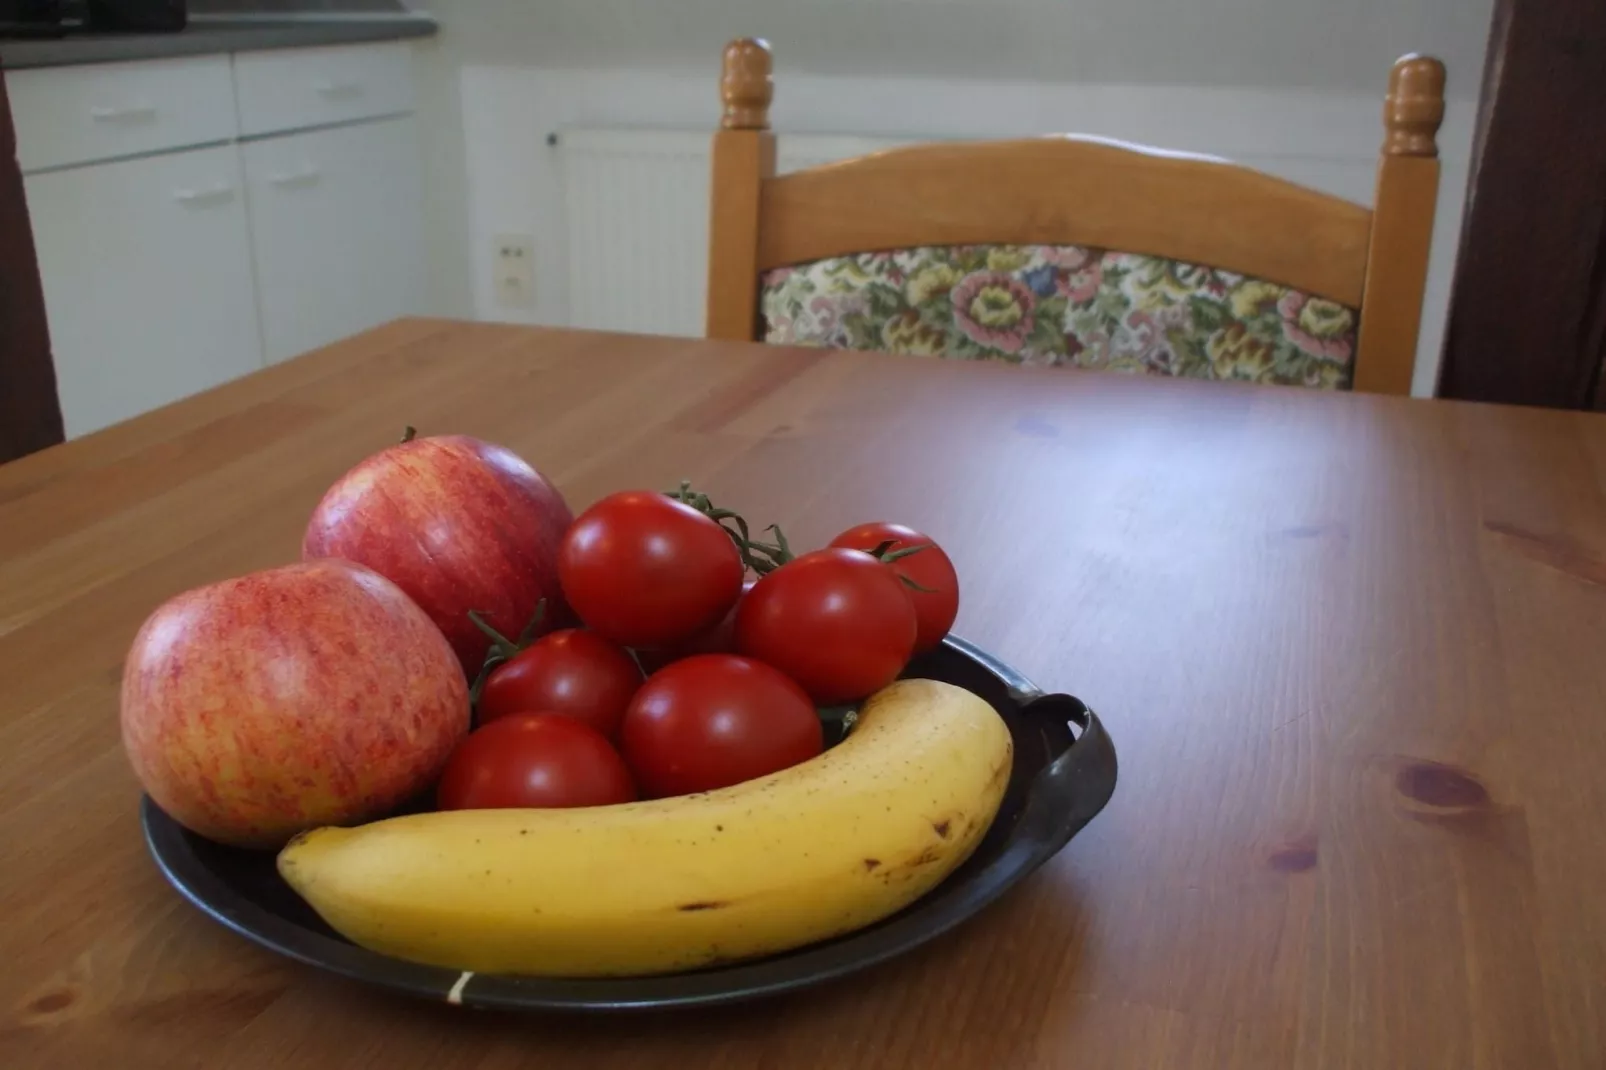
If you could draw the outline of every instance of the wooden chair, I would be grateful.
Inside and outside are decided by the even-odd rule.
[[[770,47],[761,40],[741,39],[726,46],[721,87],[724,117],[713,143],[707,334],[712,337],[884,349],[1402,393],[1410,391],[1439,175],[1435,136],[1443,113],[1444,65],[1412,54],[1394,64],[1384,108],[1384,137],[1372,210],[1220,159],[1065,135],[1006,141],[923,144],[778,176],[768,113],[773,91]]]

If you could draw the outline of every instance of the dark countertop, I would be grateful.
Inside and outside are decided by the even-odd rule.
[[[375,17],[251,18],[192,16],[188,28],[176,33],[109,34],[78,34],[52,39],[0,39],[0,69],[20,69],[137,60],[281,48],[372,42],[429,36],[438,32],[437,22],[423,15],[399,15]]]

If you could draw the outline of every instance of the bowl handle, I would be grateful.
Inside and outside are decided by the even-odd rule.
[[[1069,695],[1055,694],[1036,698],[1024,705],[1023,712],[1031,718],[1050,718],[1074,723],[1082,729],[1076,739],[1053,761],[1037,773],[1029,786],[1027,800],[1017,827],[1018,834],[1030,838],[1047,857],[1058,851],[1102,810],[1113,795],[1118,770],[1115,746],[1096,715],[1081,701]]]

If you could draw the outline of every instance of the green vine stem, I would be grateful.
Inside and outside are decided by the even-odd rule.
[[[896,551],[890,550],[896,540],[885,540],[869,553],[884,564],[890,564],[928,548],[930,544],[926,543],[907,547]],[[899,579],[911,589],[923,593],[935,593],[933,589],[925,587],[901,572],[895,572]]]
[[[737,512],[715,506],[707,494],[692,489],[691,481],[683,480],[676,489],[665,493],[668,497],[698,510],[720,525],[730,537],[741,555],[745,567],[762,577],[794,559],[795,555],[779,525],[772,524],[762,530],[772,536],[773,543],[753,539],[748,522]],[[895,540],[886,540],[869,553],[886,565],[927,549],[929,543],[892,550]],[[896,572],[900,581],[913,590],[928,594],[933,591],[900,572]]]
[[[731,539],[740,553],[744,566],[761,577],[793,559],[793,555],[785,537],[778,525],[770,525],[765,531],[773,534],[775,542],[771,543],[753,539],[749,524],[742,515],[734,511],[716,506],[706,494],[693,489],[689,481],[682,481],[677,489],[665,493],[672,499],[694,508],[719,524]]]
[[[485,619],[483,614],[472,609],[468,613],[469,620],[492,641],[484,662],[470,690],[471,705],[477,709],[480,696],[487,680],[497,667],[515,657],[529,646],[544,621],[546,610],[546,599],[542,598],[537,604],[536,609],[516,640],[509,639]]]

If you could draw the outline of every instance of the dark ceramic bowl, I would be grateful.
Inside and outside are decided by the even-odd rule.
[[[147,798],[142,801],[142,820],[150,850],[165,877],[203,912],[244,936],[278,953],[350,978],[421,997],[479,1007],[522,1010],[607,1011],[715,1005],[773,995],[835,979],[899,955],[942,934],[983,909],[1053,856],[1106,805],[1115,787],[1117,768],[1114,746],[1095,715],[1080,700],[1064,695],[1045,695],[1021,675],[963,640],[951,636],[942,647],[914,661],[905,675],[944,680],[973,691],[991,703],[1009,725],[1015,746],[1013,774],[996,820],[971,858],[934,890],[890,918],[851,934],[761,960],[682,974],[625,979],[555,979],[476,975],[402,961],[357,947],[332,931],[277,875],[273,853],[224,848],[187,832]]]

